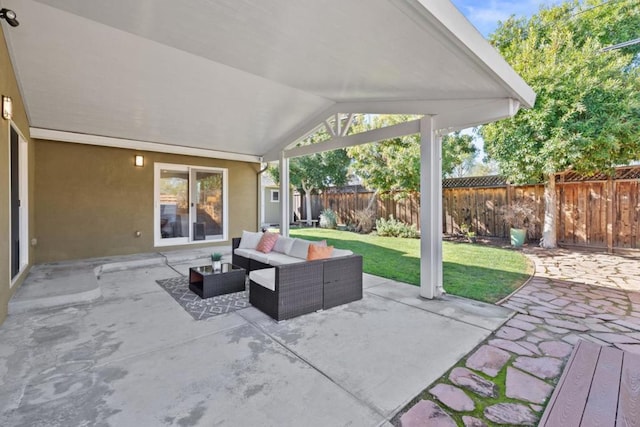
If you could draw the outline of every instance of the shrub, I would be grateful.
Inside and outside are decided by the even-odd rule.
[[[501,207],[501,211],[504,216],[504,220],[511,228],[524,229],[530,234],[535,233],[535,227],[539,220],[537,214],[537,207],[535,201],[528,198],[515,201],[509,205]]]
[[[323,228],[333,229],[337,228],[337,214],[331,209],[329,208],[322,211],[320,215],[319,224],[320,227]]]
[[[415,225],[408,225],[396,219],[392,215],[386,220],[383,218],[376,220],[376,226],[378,235],[382,236],[386,236],[406,238],[418,238],[419,234]]]
[[[375,221],[375,212],[371,209],[363,209],[363,210],[354,211],[355,231],[359,233],[369,234],[373,229]]]

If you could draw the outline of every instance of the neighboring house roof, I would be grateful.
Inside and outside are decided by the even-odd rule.
[[[395,113],[436,115],[445,129],[478,124],[514,115],[520,106],[532,107],[536,95],[449,0],[368,0],[364,2],[271,0],[267,2],[244,0],[190,1],[130,0],[3,0],[3,6],[15,10],[22,25],[4,32],[29,116],[32,137],[183,153],[255,161],[264,156],[277,161],[277,153],[335,113]]]

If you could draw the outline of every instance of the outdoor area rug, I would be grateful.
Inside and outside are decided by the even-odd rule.
[[[206,299],[202,299],[197,295],[188,289],[188,277],[182,276],[174,278],[159,280],[155,281],[164,289],[196,320],[200,320],[249,307],[248,295],[248,291],[226,294]]]

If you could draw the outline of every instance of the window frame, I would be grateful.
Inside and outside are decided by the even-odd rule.
[[[228,209],[228,168],[193,165],[154,162],[154,216],[153,221],[154,233],[154,247],[178,246],[228,241],[229,220]],[[222,173],[222,191],[223,195],[222,200],[223,205],[222,210],[223,221],[222,228],[222,236],[204,240],[194,240],[193,230],[194,206],[192,199],[194,182],[193,177],[197,171],[206,172],[215,172]],[[160,181],[162,169],[166,169],[188,173],[189,179],[188,195],[189,199],[189,224],[188,237],[162,238],[161,235],[160,224],[161,220],[160,197]]]

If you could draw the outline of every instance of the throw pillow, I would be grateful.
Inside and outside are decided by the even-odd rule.
[[[326,259],[331,257],[333,250],[333,246],[323,246],[312,244],[309,245],[307,258],[308,261],[315,260]]]
[[[278,233],[265,232],[262,236],[257,246],[256,245],[256,250],[265,253],[269,253],[274,247],[279,237]]]
[[[238,248],[245,249],[255,249],[259,242],[262,237],[263,232],[253,232],[243,231],[241,240]]]

